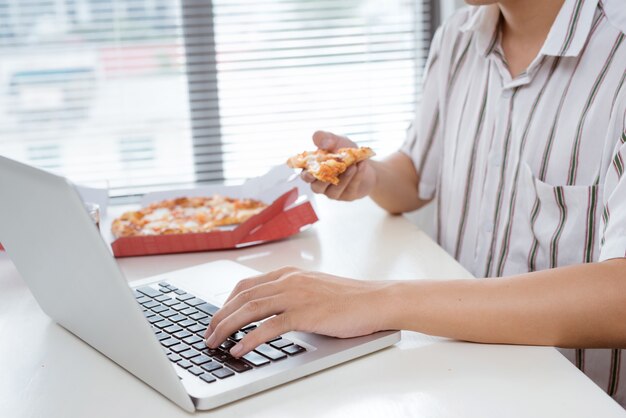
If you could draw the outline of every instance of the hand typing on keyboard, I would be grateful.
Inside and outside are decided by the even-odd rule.
[[[284,268],[279,270],[241,281],[233,291],[222,308],[215,313],[205,334],[206,343],[209,348],[219,347],[227,338],[248,324],[258,321],[265,320],[257,327],[249,332],[230,349],[230,353],[237,358],[245,355],[262,344],[290,331],[303,331],[344,338],[366,335],[385,329],[380,312],[373,308],[377,301],[379,292],[389,286],[390,282],[358,281],[315,272],[306,272],[293,268]]]

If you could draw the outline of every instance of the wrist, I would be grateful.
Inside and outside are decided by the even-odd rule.
[[[379,282],[380,284],[373,293],[373,301],[371,306],[378,306],[374,313],[377,317],[377,331],[406,329],[407,312],[406,305],[411,298],[408,294],[407,282],[399,281],[390,281],[388,282]]]

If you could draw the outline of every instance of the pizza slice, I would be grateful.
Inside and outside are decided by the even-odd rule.
[[[288,159],[287,166],[294,168],[300,168],[305,170],[318,180],[336,185],[339,184],[339,176],[351,166],[361,161],[368,159],[375,155],[374,151],[368,147],[362,147],[358,148],[340,148],[335,152],[319,149],[315,151],[306,151],[299,154]]]

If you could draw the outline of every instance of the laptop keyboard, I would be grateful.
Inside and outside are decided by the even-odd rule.
[[[303,353],[306,349],[283,337],[278,337],[266,343],[239,359],[230,355],[229,350],[249,332],[256,328],[256,323],[246,326],[232,335],[216,349],[207,348],[204,341],[204,334],[213,316],[219,308],[183,290],[177,288],[166,282],[160,282],[156,287],[146,286],[132,290],[136,298],[162,346],[163,346],[170,361],[207,383],[212,383],[260,367]]]

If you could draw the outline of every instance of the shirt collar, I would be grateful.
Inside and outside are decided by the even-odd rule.
[[[599,0],[565,0],[551,28],[547,38],[540,52],[541,55],[560,56],[577,56],[581,51],[590,33],[594,16]],[[473,32],[475,36],[475,44],[479,51],[488,56],[496,46],[498,39],[500,12],[496,3],[491,5],[472,7],[470,19],[460,28],[464,32]],[[607,2],[613,0],[603,0]]]
[[[459,29],[463,32],[472,32],[474,36],[474,43],[479,52],[487,56],[492,52],[498,39],[499,29],[500,10],[497,4],[482,6],[470,6],[471,14],[469,20]]]
[[[626,33],[626,8],[623,0],[600,0],[600,4],[603,9],[608,20],[610,22],[623,33]]]
[[[550,31],[541,51],[541,54],[555,56],[578,56],[582,50],[590,34],[595,14],[599,0],[566,0],[559,13]]]

